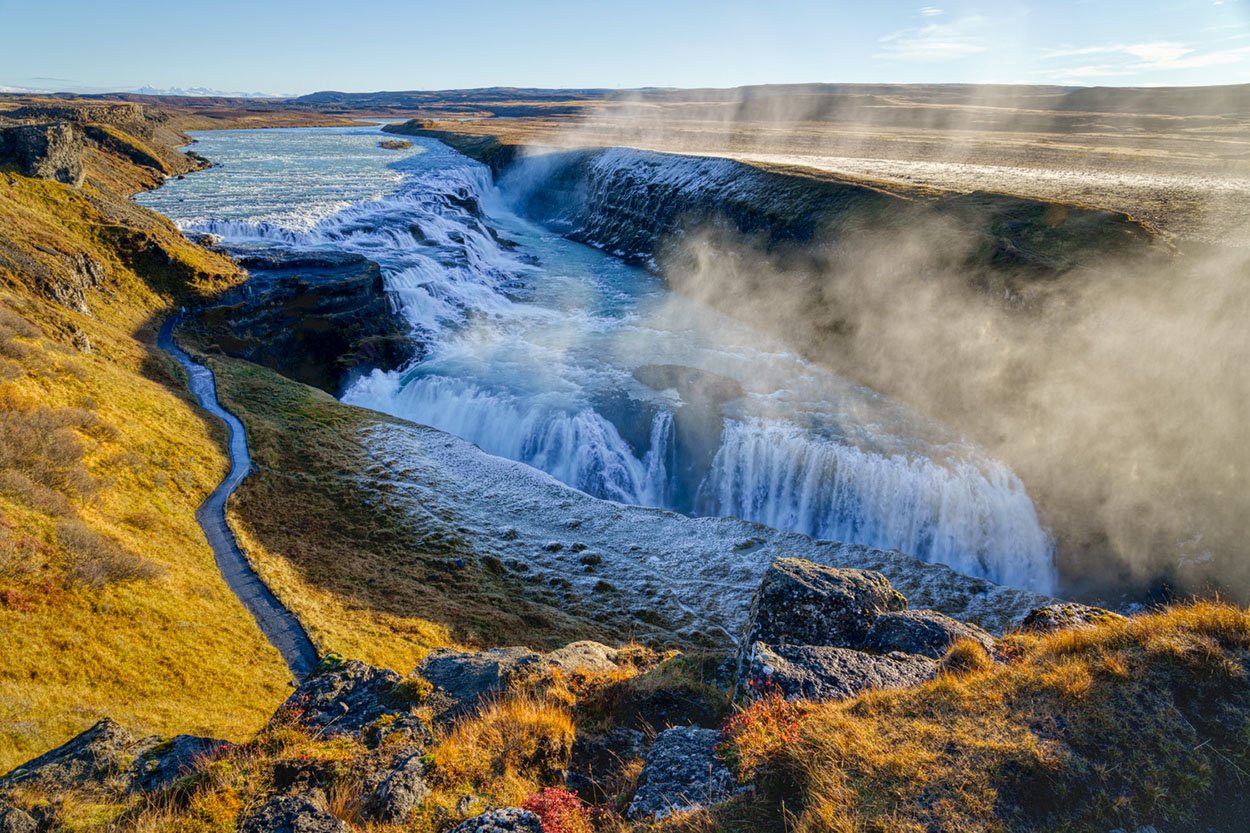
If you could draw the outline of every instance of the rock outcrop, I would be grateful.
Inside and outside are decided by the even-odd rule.
[[[276,797],[242,820],[239,825],[239,833],[350,833],[351,828],[342,820],[332,815],[309,796],[294,796]]]
[[[477,652],[468,652],[449,649],[432,650],[417,667],[416,673],[435,686],[436,690],[453,701],[452,712],[458,714],[471,709],[483,698],[503,690],[515,674],[540,662],[543,655],[523,647],[506,647]]]
[[[769,567],[754,598],[738,656],[736,694],[745,700],[776,692],[789,699],[802,698],[820,701],[848,698],[866,690],[912,686],[935,677],[939,670],[939,659],[960,639],[973,639],[989,651],[995,646],[994,637],[980,628],[930,610],[906,610],[907,601],[883,575],[874,571],[828,567],[796,558],[779,558]]]
[[[452,829],[450,833],[544,833],[541,821],[534,813],[518,808],[501,808],[483,814],[463,822]]]
[[[370,795],[366,803],[367,813],[376,820],[385,823],[400,823],[409,817],[423,799],[429,796],[431,791],[426,781],[426,768],[422,760],[423,754],[418,751],[402,755],[387,772],[378,786]]]
[[[224,740],[181,734],[156,745],[138,757],[134,765],[135,779],[134,788],[146,792],[155,792],[174,786],[179,780],[197,772],[206,761],[231,749],[234,745]]]
[[[28,787],[36,787],[53,793],[67,790],[92,782],[100,782],[112,775],[127,779],[126,770],[134,756],[156,743],[156,739],[138,739],[110,718],[104,718],[88,729],[65,743],[16,768],[0,778],[0,792],[19,784]]]
[[[1125,619],[1121,615],[1101,608],[1072,602],[1057,602],[1033,609],[1024,618],[1019,629],[1032,633],[1048,633],[1068,628],[1079,627],[1087,627],[1106,622]]]
[[[938,670],[938,662],[927,657],[897,652],[878,654],[832,646],[790,645],[770,646],[757,641],[748,655],[745,674],[750,690],[741,692],[746,696],[775,689],[788,699],[799,698],[824,701],[848,698],[867,690],[906,687],[934,678]]]
[[[81,185],[85,176],[83,157],[85,143],[81,128],[73,124],[61,122],[51,124],[21,125],[0,129],[0,164],[10,163],[16,166],[19,173],[30,177],[52,180],[77,187]]]
[[[970,639],[978,643],[988,652],[992,652],[995,644],[994,637],[976,625],[961,622],[938,612],[929,610],[904,610],[884,613],[877,616],[863,641],[863,646],[869,650],[881,653],[900,652],[938,659],[945,655],[952,644],[961,639]]]
[[[408,706],[395,692],[402,678],[397,672],[372,666],[356,660],[349,660],[321,670],[306,679],[279,709],[272,720],[279,721],[290,720],[315,729],[329,736],[359,733],[383,716],[407,714]]]
[[[637,789],[626,814],[633,819],[656,819],[670,814],[713,804],[730,796],[736,780],[716,754],[716,746],[720,739],[719,731],[695,727],[676,727],[660,733],[654,741],[639,779]]]
[[[751,605],[745,642],[761,641],[771,644],[793,644],[856,647],[861,645],[878,614],[906,609],[907,601],[882,574],[866,570],[833,568],[794,558],[777,558],[765,573]]]
[[[238,262],[250,271],[252,277],[218,304],[203,311],[194,325],[210,348],[269,367],[288,377],[337,395],[356,373],[375,368],[389,370],[400,366],[418,354],[420,347],[412,337],[407,323],[391,306],[378,265],[358,255],[321,253],[314,256],[256,256],[239,258]]]

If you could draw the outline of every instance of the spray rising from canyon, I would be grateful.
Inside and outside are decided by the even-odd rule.
[[[1250,372],[1250,249],[1232,244],[1250,239],[1238,205],[1250,183],[1244,163],[1156,153],[1167,144],[1150,133],[1165,117],[1124,112],[1108,118],[1157,156],[1156,186],[1149,170],[1128,170],[1120,156],[1074,153],[1009,169],[1012,176],[1026,183],[1050,182],[1041,197],[1102,192],[1118,207],[1139,199],[1173,200],[1184,236],[1175,251],[1160,243],[1151,252],[1089,259],[1057,279],[1004,281],[968,270],[969,254],[984,242],[982,234],[936,212],[899,222],[866,222],[802,246],[786,246],[736,233],[721,224],[685,226],[664,245],[659,270],[679,294],[722,309],[753,326],[783,335],[801,353],[944,421],[1011,466],[1037,501],[1043,522],[1058,538],[1060,568],[1070,591],[1106,596],[1170,585],[1182,591],[1219,590],[1250,597]],[[1012,114],[1021,93],[989,88],[964,92],[960,107],[886,108],[871,90],[831,105],[828,97],[748,95],[692,106],[638,100],[588,119],[551,142],[563,147],[622,143],[663,150],[766,159],[856,160],[855,171],[870,176],[881,154],[909,146],[902,168],[943,160],[949,185],[992,191],[1001,169],[977,168],[969,181],[965,162],[1020,162],[1002,143],[1021,117],[1055,144],[1071,141],[1063,112]],[[1192,107],[1217,125],[1231,106],[1218,89]]]

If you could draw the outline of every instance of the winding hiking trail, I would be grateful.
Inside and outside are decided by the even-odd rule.
[[[297,680],[302,680],[314,670],[319,660],[317,652],[296,616],[280,602],[250,566],[240,549],[227,521],[225,512],[228,499],[247,476],[251,468],[251,460],[244,426],[238,418],[224,409],[217,398],[214,374],[210,369],[196,362],[174,342],[173,332],[182,314],[174,314],[164,321],[158,333],[157,345],[176,360],[188,374],[188,385],[201,407],[225,422],[229,431],[228,449],[231,466],[229,473],[197,510],[196,519],[204,531],[221,573],[230,588],[254,617],[265,636],[279,651]]]

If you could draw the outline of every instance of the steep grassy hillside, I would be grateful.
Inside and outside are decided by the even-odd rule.
[[[236,283],[240,276],[230,261],[191,245],[167,222],[130,204],[127,195],[194,164],[168,147],[162,123],[133,112],[134,120],[92,122],[90,114],[72,123],[65,159],[82,164],[81,187],[27,176],[12,159],[0,169],[0,642],[7,649],[0,675],[0,769],[5,769],[83,729],[106,713],[146,731],[198,731],[237,737],[253,732],[284,695],[289,677],[284,665],[222,581],[193,515],[195,508],[225,472],[220,428],[205,420],[183,393],[172,362],[154,351],[154,324],[172,307]]]
[[[247,424],[256,469],[232,502],[232,522],[250,560],[278,596],[299,616],[319,649],[406,671],[431,648],[454,643],[556,645],[580,638],[606,636],[601,627],[524,597],[516,579],[507,579],[474,556],[473,547],[445,517],[415,518],[402,504],[388,500],[397,480],[418,476],[412,472],[389,471],[358,437],[365,426],[393,421],[388,417],[340,403],[328,395],[247,362],[215,357],[208,360],[218,375],[220,399]]]

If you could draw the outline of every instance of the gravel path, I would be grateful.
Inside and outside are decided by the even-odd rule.
[[[197,510],[196,517],[204,531],[220,571],[230,588],[253,615],[265,636],[279,651],[297,679],[302,680],[317,666],[319,659],[317,652],[296,616],[279,601],[253,570],[241,551],[227,521],[225,511],[228,499],[250,472],[251,461],[244,427],[238,418],[224,409],[217,398],[214,375],[210,369],[196,362],[174,342],[173,332],[181,316],[176,313],[164,322],[158,334],[158,346],[177,360],[187,373],[189,388],[203,408],[225,422],[229,430],[229,453],[231,468],[227,476]]]

